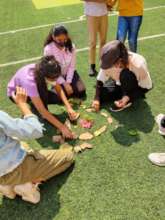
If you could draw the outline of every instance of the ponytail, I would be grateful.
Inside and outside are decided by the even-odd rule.
[[[44,48],[46,46],[52,42],[53,42],[53,36],[52,38],[53,32],[53,28],[52,28],[49,33],[44,43]]]
[[[120,57],[119,58],[122,63],[125,67],[127,66],[129,61],[128,60],[128,51],[125,45],[121,42],[119,43],[120,53]]]
[[[36,64],[34,72],[35,80],[40,97],[43,102],[44,105],[47,109],[48,107],[48,90],[46,82],[46,80],[44,79],[48,78],[54,80],[55,80],[60,76],[61,72],[61,68],[59,64],[55,59],[54,56],[46,56],[42,58],[41,58],[40,62]]]

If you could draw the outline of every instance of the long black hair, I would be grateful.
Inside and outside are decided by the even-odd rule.
[[[120,53],[120,57],[119,58],[122,64],[123,64],[126,68],[129,62],[129,57],[128,50],[122,41],[121,43],[120,41],[119,45]]]
[[[36,64],[34,71],[35,80],[40,97],[43,102],[44,105],[47,109],[48,101],[48,90],[46,82],[46,78],[50,79],[55,80],[61,75],[61,68],[59,64],[55,59],[54,56],[44,56],[46,57],[42,57],[40,61]]]
[[[73,48],[72,41],[69,36],[68,31],[65,26],[61,25],[59,26],[54,26],[50,31],[45,41],[44,46],[44,47],[54,41],[53,38],[53,36],[56,37],[63,34],[64,36],[65,34],[68,38],[66,43],[65,44],[65,49],[68,50],[70,51],[68,52],[72,52]]]

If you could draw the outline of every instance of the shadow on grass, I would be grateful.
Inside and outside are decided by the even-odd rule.
[[[41,121],[44,125],[45,130],[44,135],[43,137],[37,140],[36,141],[44,148],[49,148],[49,147],[54,149],[58,149],[60,146],[60,144],[58,143],[53,143],[52,140],[52,136],[57,135],[58,135],[57,130],[57,129],[50,124],[50,123],[45,120],[42,119]],[[52,114],[57,118],[63,123],[65,122],[66,118],[68,118],[68,116],[66,112],[63,112],[63,113],[59,115],[56,115]],[[77,143],[77,140],[67,140],[67,143],[73,146]]]
[[[60,199],[60,194],[58,193],[61,188],[66,182],[74,167],[74,165],[72,165],[68,170],[61,174],[51,179],[42,185],[40,187],[41,196],[41,200],[39,204],[34,205],[26,202],[21,199],[21,198],[17,197],[16,199],[12,200],[6,199],[8,198],[3,198],[2,205],[0,205],[0,219],[3,220],[9,219],[12,220],[21,219],[25,220],[34,219],[47,220],[51,220],[55,218],[59,211],[61,206]]]
[[[154,117],[152,114],[150,106],[149,106],[145,100],[139,100],[134,103],[135,104],[128,109],[127,109],[121,112],[111,112],[111,115],[118,121],[118,125],[115,130],[111,132],[112,136],[114,137],[115,141],[124,146],[130,146],[134,143],[140,141],[140,137],[138,132],[148,133],[152,131],[154,124]],[[131,135],[130,136],[129,131],[133,130],[137,132],[135,135]],[[108,110],[107,108],[109,107],[105,106],[104,107],[107,111]]]

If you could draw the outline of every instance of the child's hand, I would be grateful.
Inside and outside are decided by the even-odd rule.
[[[72,95],[73,94],[73,90],[71,85],[69,83],[65,83],[64,86],[64,87],[66,91],[68,96]]]
[[[114,102],[115,104],[118,108],[122,108],[127,104],[130,99],[128,96],[122,96],[124,97],[120,100]]]
[[[26,103],[27,103],[27,94],[26,90],[20,87],[16,87],[16,94],[12,94],[12,97],[16,104],[19,105]]]
[[[79,118],[80,114],[76,112],[72,109],[69,109],[68,112],[69,117],[71,121],[75,121]]]
[[[72,131],[70,131],[68,127],[64,125],[63,125],[61,129],[60,130],[62,134],[63,137],[67,139],[74,139],[74,133],[73,135]]]

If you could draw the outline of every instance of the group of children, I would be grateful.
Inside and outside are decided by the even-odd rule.
[[[57,104],[62,103],[65,105],[68,116],[71,121],[76,121],[80,114],[74,110],[68,100],[71,97],[83,98],[87,95],[85,85],[76,69],[76,49],[70,37],[67,29],[63,26],[54,26],[50,31],[44,45],[43,57],[36,63],[26,65],[17,71],[8,84],[7,92],[8,96],[20,109],[24,117],[21,119],[14,119],[6,113],[0,111],[0,193],[12,199],[18,194],[25,200],[34,203],[38,203],[40,199],[38,184],[64,171],[73,163],[75,155],[75,150],[72,146],[56,150],[28,151],[24,149],[24,145],[21,141],[25,139],[36,139],[42,137],[44,128],[37,118],[31,111],[28,104],[30,104],[31,108],[37,113],[38,117],[46,120],[62,133],[64,139],[73,139],[74,135],[71,130],[51,113],[48,108],[48,104]],[[104,102],[114,102],[114,107],[111,107],[110,111],[119,111],[131,105],[136,99],[145,98],[145,94],[152,88],[152,81],[147,66],[146,61],[144,57],[128,50],[122,41],[118,39],[105,44],[106,38],[102,36],[101,30],[99,30],[100,36],[102,37],[100,53],[101,68],[97,77],[95,96],[91,104],[95,111],[98,112]],[[85,4],[89,29],[93,24],[96,29],[90,36],[92,40],[90,54],[91,68],[96,73],[95,66],[95,38],[98,31],[98,27],[104,29],[107,22],[107,18],[103,16],[102,20],[90,18],[89,12],[96,13],[97,10],[92,9],[94,6],[92,1]],[[95,5],[98,10],[97,4],[101,4],[104,8],[105,1],[101,1]],[[119,7],[122,11],[122,1],[119,0]],[[136,48],[135,44],[129,48]]]

